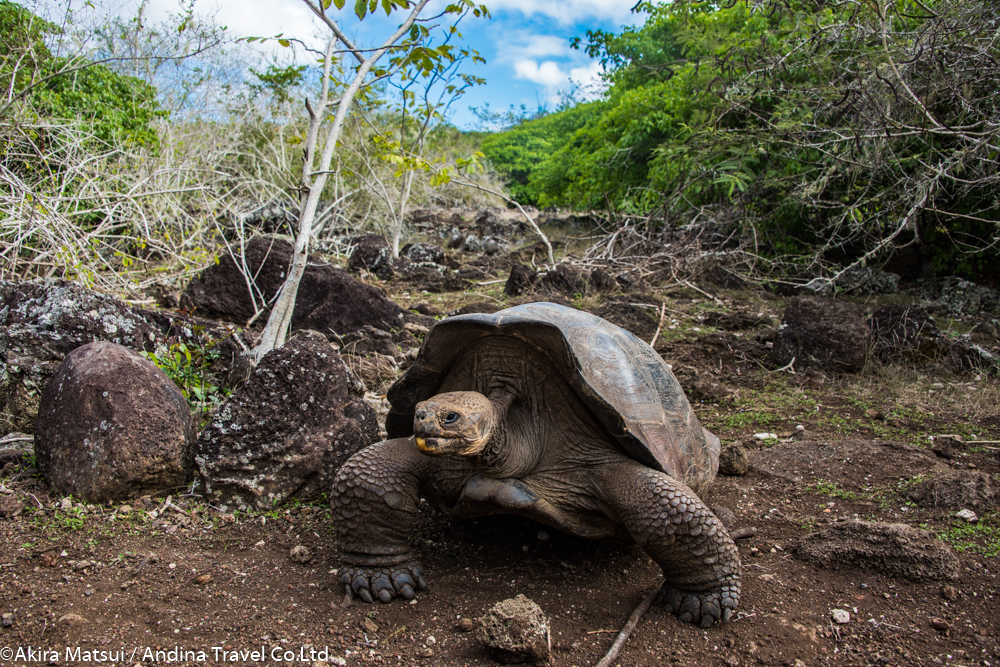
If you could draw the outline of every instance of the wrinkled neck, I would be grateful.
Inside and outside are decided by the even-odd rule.
[[[530,432],[530,425],[537,420],[525,419],[525,405],[510,392],[494,392],[488,397],[494,408],[494,420],[490,437],[485,447],[479,454],[469,457],[470,462],[481,475],[494,478],[519,478],[532,470],[536,467],[541,451]]]

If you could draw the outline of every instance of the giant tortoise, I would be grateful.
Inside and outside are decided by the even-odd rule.
[[[409,540],[421,496],[456,518],[515,513],[583,538],[634,540],[662,567],[665,579],[660,599],[666,610],[703,627],[728,618],[739,602],[740,561],[737,549],[723,525],[697,496],[712,482],[718,469],[719,439],[702,428],[668,365],[646,344],[623,329],[588,313],[549,303],[530,303],[498,312],[451,317],[434,325],[415,362],[387,393],[392,407],[385,424],[390,439],[359,451],[344,464],[333,483],[332,501],[342,560],[341,578],[349,590],[367,602],[411,597],[426,584]]]

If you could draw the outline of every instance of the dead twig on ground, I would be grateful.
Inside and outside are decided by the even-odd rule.
[[[666,311],[666,301],[664,301],[661,308],[660,312],[660,316],[657,328],[650,342],[650,347],[654,347],[655,344],[659,337],[662,330],[663,324],[665,319]]]
[[[595,667],[609,667],[616,659],[627,640],[634,630],[639,621],[657,597],[660,591],[659,585],[652,589],[640,603],[636,606],[625,625],[606,655]]]
[[[730,532],[730,537],[734,540],[746,539],[755,536],[757,531],[755,527],[745,527],[743,528],[737,529]]]
[[[773,371],[774,373],[786,371],[793,375],[795,374],[794,364],[796,360],[796,357],[793,357],[789,363],[785,366],[780,368]]]

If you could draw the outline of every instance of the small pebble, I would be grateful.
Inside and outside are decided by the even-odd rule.
[[[956,517],[964,520],[970,523],[974,523],[978,521],[978,517],[974,511],[967,509],[963,509],[956,513]]]
[[[456,623],[455,628],[461,632],[471,632],[475,626],[474,621],[470,618],[462,618]]]
[[[951,628],[951,625],[944,619],[935,617],[930,620],[930,624],[933,629],[943,634],[947,634]]]
[[[839,624],[846,624],[850,622],[850,613],[844,610],[839,609],[831,610],[831,616],[834,621]]]
[[[87,623],[88,621],[80,615],[72,613],[67,614],[59,618],[57,622],[61,623],[65,623],[69,625],[82,625]]]
[[[289,558],[296,563],[303,564],[308,563],[312,558],[312,553],[310,549],[303,545],[297,545],[290,550]]]

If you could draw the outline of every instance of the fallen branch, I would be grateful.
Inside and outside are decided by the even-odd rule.
[[[755,535],[757,531],[755,527],[745,527],[731,531],[730,532],[730,536],[732,540],[746,539],[751,537]]]
[[[637,625],[639,621],[659,594],[661,587],[658,585],[652,589],[633,611],[625,625],[606,655],[595,667],[609,667],[614,662],[625,643]]]
[[[665,318],[666,312],[666,301],[664,301],[661,308],[659,322],[656,330],[650,342],[650,347],[654,347],[655,343],[658,339],[660,335]]]
[[[718,304],[722,304],[722,300],[715,296],[714,296],[692,284],[689,280],[683,280],[682,283],[688,287],[700,293],[716,302]]]
[[[777,373],[778,372],[787,371],[791,374],[795,374],[794,364],[796,360],[794,356],[787,365],[780,368],[774,370],[773,372]]]

